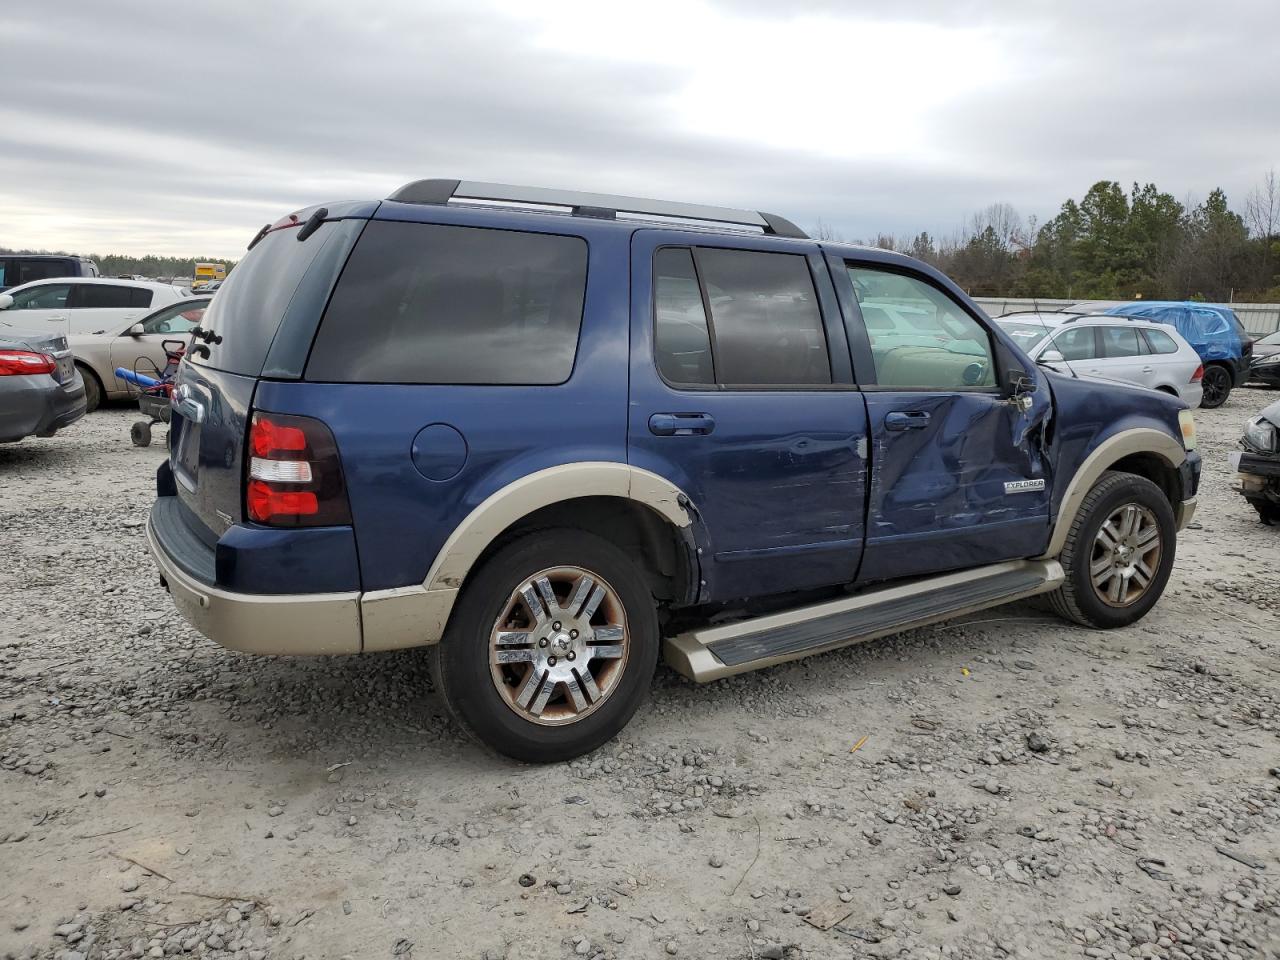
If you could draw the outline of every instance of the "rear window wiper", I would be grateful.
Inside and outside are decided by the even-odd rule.
[[[303,242],[316,232],[325,220],[329,212],[326,207],[320,207],[314,211],[300,229],[296,238],[298,242]]]

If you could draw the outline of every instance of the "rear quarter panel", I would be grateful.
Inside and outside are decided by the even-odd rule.
[[[462,209],[386,203],[379,209],[378,218],[552,232],[583,237],[588,243],[588,274],[583,318],[573,371],[566,383],[554,386],[367,384],[261,381],[254,400],[254,409],[318,417],[331,428],[341,456],[356,534],[364,591],[422,584],[439,549],[462,520],[486,498],[521,477],[552,466],[581,461],[626,461],[629,230],[616,225],[538,215],[514,215],[509,223]],[[467,455],[460,473],[446,480],[429,480],[414,466],[413,449],[418,432],[432,424],[447,424],[463,435]]]

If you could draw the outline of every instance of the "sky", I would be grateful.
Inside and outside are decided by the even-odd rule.
[[[1001,201],[1042,222],[1099,179],[1152,182],[1181,199],[1223,187],[1236,209],[1268,170],[1280,166],[1280,3],[1275,0],[987,0],[918,0],[909,4],[789,0],[647,0],[639,4],[547,0],[387,1],[367,4],[285,0],[205,3],[63,0],[55,4],[11,4],[0,27],[0,247],[105,253],[239,256],[259,226],[295,209],[325,200],[381,198],[414,178],[443,177],[557,187],[767,210],[813,229],[820,221],[847,239],[956,231],[971,213]]]

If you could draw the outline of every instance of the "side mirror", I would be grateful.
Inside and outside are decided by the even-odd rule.
[[[6,293],[0,293],[0,310],[4,310],[9,308],[13,305],[14,301],[12,296]]]
[[[127,334],[132,337],[139,337],[145,334],[145,327],[140,323],[135,323],[128,329]]]
[[[1057,348],[1050,348],[1041,353],[1038,360],[1043,363],[1064,363],[1065,359],[1062,353]]]

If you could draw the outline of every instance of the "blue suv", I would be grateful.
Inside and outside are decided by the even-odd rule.
[[[175,382],[169,460],[161,466],[147,534],[165,587],[195,627],[228,648],[264,654],[353,654],[428,646],[440,692],[464,728],[493,749],[525,761],[565,760],[613,738],[641,703],[659,659],[701,683],[1041,593],[1067,619],[1098,628],[1133,623],[1159,599],[1174,559],[1176,533],[1193,515],[1200,464],[1190,412],[1180,400],[1154,391],[1060,375],[1037,366],[944,275],[897,253],[813,240],[784,218],[752,211],[450,180],[410,182],[386,200],[309,207],[262,229],[209,307]]]

